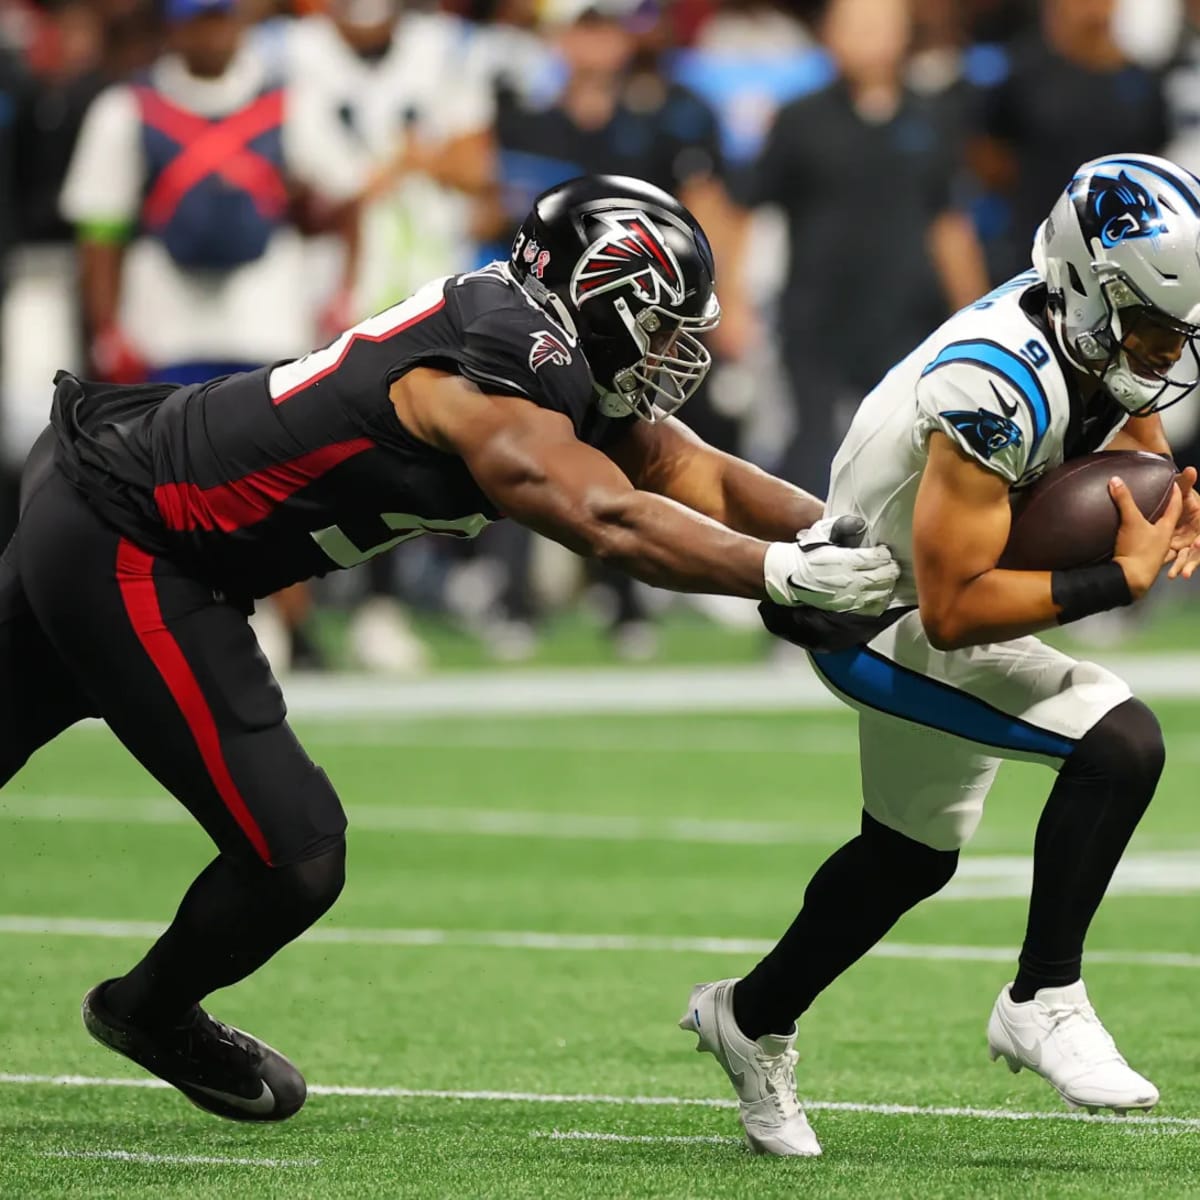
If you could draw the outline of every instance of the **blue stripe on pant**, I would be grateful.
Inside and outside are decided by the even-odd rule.
[[[809,656],[815,668],[838,692],[866,707],[963,738],[968,741],[1005,751],[1061,758],[1069,757],[1076,745],[1075,740],[1049,732],[997,708],[950,685],[905,668],[866,647],[856,647],[845,651]]]

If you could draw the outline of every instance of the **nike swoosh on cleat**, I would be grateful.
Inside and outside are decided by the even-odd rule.
[[[1012,1027],[1006,1027],[1014,1047],[1027,1061],[1027,1065],[1036,1070],[1040,1067],[1042,1058],[1041,1041],[1026,1042],[1021,1039]]]
[[[268,1084],[262,1080],[262,1093],[257,1097],[252,1099],[232,1093],[210,1088],[197,1084],[186,1084],[188,1089],[203,1093],[230,1106],[246,1112],[261,1115],[272,1113],[276,1106],[276,1100]]]

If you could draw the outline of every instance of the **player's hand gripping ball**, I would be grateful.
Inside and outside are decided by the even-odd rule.
[[[1144,451],[1107,451],[1072,459],[1045,475],[1027,490],[1014,495],[1011,531],[999,567],[1030,570],[1063,570],[1105,562],[1112,559],[1121,517],[1107,487],[1112,476],[1120,476],[1142,515],[1152,522],[1163,516],[1171,500],[1178,469],[1170,459]]]

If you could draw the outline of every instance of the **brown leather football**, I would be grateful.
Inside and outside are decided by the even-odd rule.
[[[1169,459],[1143,451],[1106,451],[1072,459],[1048,473],[1025,492],[1014,494],[1012,525],[1000,567],[1030,570],[1061,570],[1100,563],[1112,558],[1119,524],[1118,510],[1108,491],[1108,480],[1115,475],[1122,477],[1140,511],[1152,521],[1161,516],[1169,502],[1177,468]]]

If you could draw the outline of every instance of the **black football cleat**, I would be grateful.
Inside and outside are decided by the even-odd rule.
[[[187,1023],[179,1027],[151,1028],[130,1024],[115,1016],[104,1004],[104,993],[112,979],[96,985],[82,1000],[82,1018],[87,1031],[98,1041],[177,1088],[193,1104],[220,1117],[240,1121],[263,1122],[282,1121],[294,1115],[306,1101],[306,1085],[303,1076],[284,1056],[253,1036],[217,1021],[197,1005]]]

